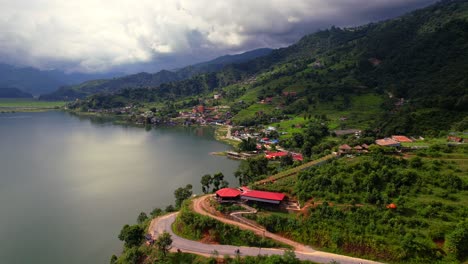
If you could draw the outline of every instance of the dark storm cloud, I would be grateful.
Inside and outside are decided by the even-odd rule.
[[[98,1],[90,0],[72,1],[50,0],[20,0],[16,1],[0,0],[0,62],[33,66],[43,68],[59,68],[71,71],[99,71],[114,70],[137,71],[145,70],[154,71],[164,68],[169,69],[204,60],[228,53],[235,53],[262,47],[279,47],[289,45],[304,35],[334,25],[344,27],[357,25],[389,18],[435,2],[431,0],[316,0],[238,0],[234,1],[190,0],[141,0],[137,2],[128,0]]]

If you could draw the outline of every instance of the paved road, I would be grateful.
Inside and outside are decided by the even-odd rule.
[[[178,236],[173,233],[171,226],[175,219],[178,213],[173,213],[152,220],[149,229],[151,235],[156,239],[158,235],[165,231],[171,234],[173,241],[172,246],[172,250],[176,250],[179,249],[184,252],[188,252],[203,255],[211,255],[216,250],[220,256],[228,255],[233,256],[238,248],[241,256],[273,255],[282,255],[285,251],[281,249],[272,249],[252,247],[241,247],[226,245],[218,245],[206,244],[199,242],[185,239]],[[318,251],[308,252],[295,251],[296,257],[302,260],[309,260],[320,263],[328,263],[334,260],[342,264],[357,264],[360,263],[371,264],[379,263],[371,261]]]

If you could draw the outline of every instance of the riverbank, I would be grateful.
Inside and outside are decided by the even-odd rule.
[[[218,141],[223,142],[234,147],[236,147],[239,145],[240,141],[235,140],[230,137],[230,129],[231,127],[227,125],[223,125],[221,126],[216,126],[215,129],[215,139]]]

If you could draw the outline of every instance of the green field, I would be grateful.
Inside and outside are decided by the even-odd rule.
[[[41,101],[34,99],[10,99],[0,98],[0,112],[18,112],[37,111],[53,109],[57,109],[62,107],[67,103],[63,101]]]

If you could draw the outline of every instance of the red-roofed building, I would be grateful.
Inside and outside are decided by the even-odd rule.
[[[226,202],[235,202],[241,200],[246,202],[248,201],[269,203],[272,204],[280,204],[286,197],[283,193],[270,192],[264,191],[252,190],[245,186],[240,188],[224,188],[216,191],[216,197],[219,203]]]
[[[242,191],[241,198],[242,200],[260,202],[270,203],[275,204],[279,204],[284,200],[286,196],[284,194],[280,193],[263,191],[251,190],[246,187],[242,187],[243,193]]]
[[[460,143],[464,142],[464,139],[460,137],[454,136],[448,136],[447,140],[451,142],[455,142]]]
[[[401,143],[404,142],[413,142],[412,140],[405,136],[401,135],[393,135],[391,138],[396,141]]]
[[[293,160],[302,161],[303,161],[303,155],[299,153],[292,153]]]
[[[400,142],[398,142],[390,138],[385,138],[383,139],[377,139],[375,142],[376,144],[380,146],[391,147],[399,147],[401,145]]]
[[[266,152],[266,153],[265,157],[270,160],[271,159],[275,159],[283,157],[288,155],[288,152],[282,151],[278,152]]]
[[[218,201],[233,200],[240,198],[241,192],[239,189],[233,188],[223,188],[217,191],[216,192],[216,196],[218,199]]]

